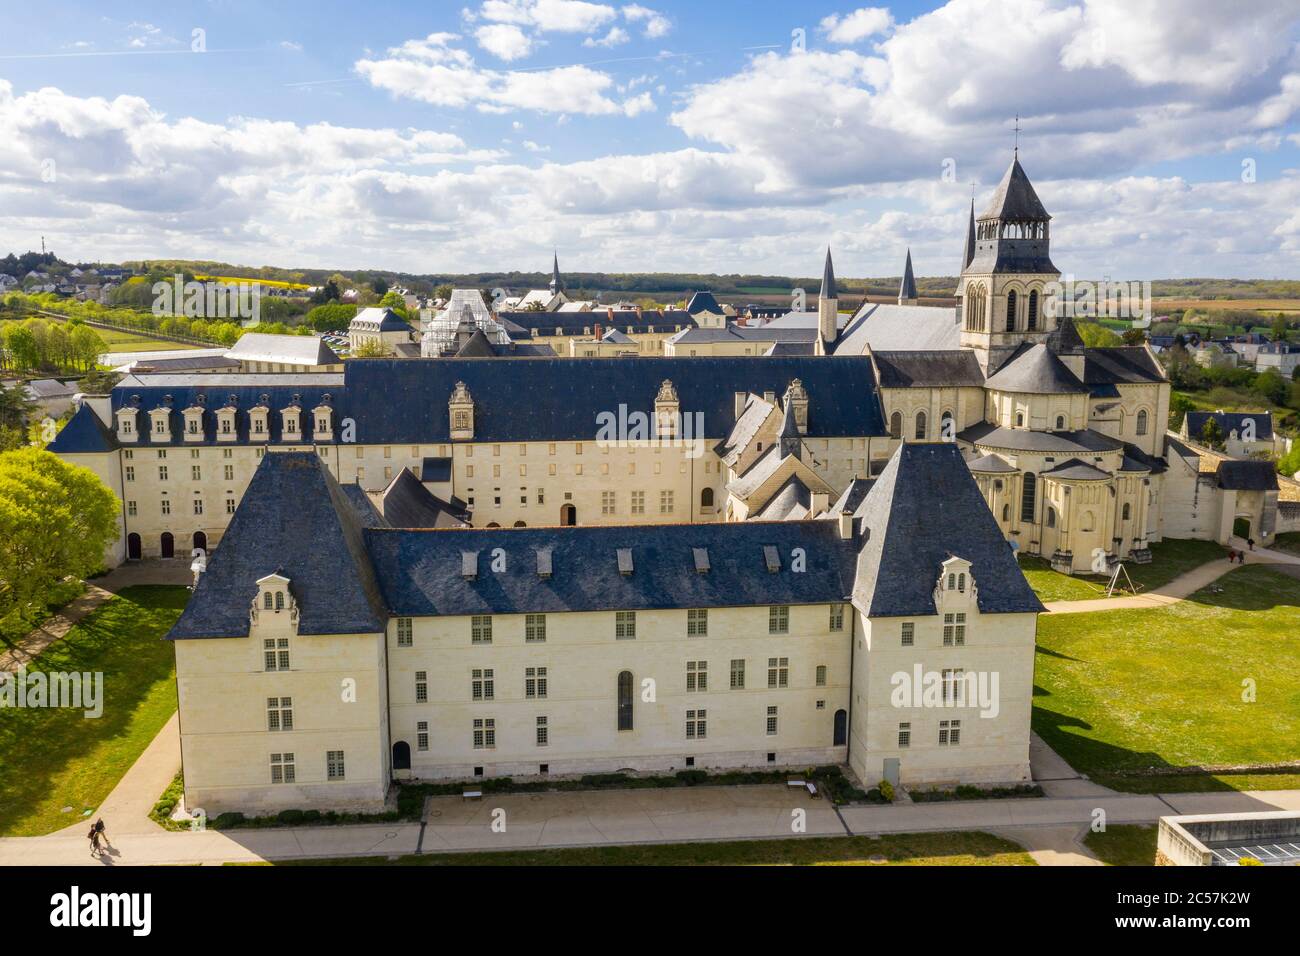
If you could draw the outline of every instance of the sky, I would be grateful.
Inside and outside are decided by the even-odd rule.
[[[1293,0],[963,0],[883,6],[758,0],[371,2],[51,2],[7,10],[0,42],[0,253],[48,247],[68,261],[191,258],[250,265],[448,273],[547,269],[555,248],[563,271],[818,274],[828,244],[841,277],[896,276],[910,247],[918,276],[956,274],[972,196],[981,212],[1019,145],[1019,157],[1052,218],[1052,259],[1065,274],[1121,280],[1188,277],[1300,278],[1300,5]]]

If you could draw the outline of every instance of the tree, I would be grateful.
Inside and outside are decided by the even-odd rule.
[[[1288,385],[1276,369],[1269,369],[1255,377],[1253,390],[1272,404],[1281,405],[1285,403],[1289,395],[1290,390]]]
[[[383,277],[377,277],[371,284],[372,291],[382,299],[389,291],[390,287],[388,282]]]
[[[1202,443],[1212,449],[1221,449],[1224,445],[1224,433],[1216,417],[1208,417],[1203,425],[1199,436]]]
[[[337,302],[340,294],[338,286],[334,279],[330,279],[315,292],[311,297],[312,304],[322,304],[333,301]]]
[[[357,310],[355,306],[335,303],[331,303],[317,306],[310,310],[305,317],[304,322],[317,332],[346,331],[351,321],[355,317]]]
[[[382,342],[375,340],[366,340],[361,343],[354,349],[350,353],[352,358],[372,358],[387,357],[390,353],[387,347]]]
[[[22,385],[19,384],[9,388],[0,385],[0,451],[21,447],[25,442],[26,430],[36,410],[36,405],[27,395]]]
[[[1169,428],[1174,431],[1180,431],[1187,412],[1195,408],[1194,404],[1185,394],[1175,391],[1171,393],[1169,420]]]
[[[1145,341],[1146,337],[1144,330],[1136,328],[1131,328],[1124,331],[1121,336],[1123,343],[1129,346],[1139,346]]]
[[[44,610],[59,583],[70,576],[81,578],[103,567],[105,547],[118,535],[117,517],[121,505],[116,497],[92,471],[66,462],[43,449],[25,448],[0,454],[0,631],[30,620]]]
[[[445,301],[449,300],[453,290],[452,284],[442,284],[435,287],[433,291],[433,297]]]

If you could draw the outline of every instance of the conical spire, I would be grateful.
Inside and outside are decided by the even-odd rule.
[[[915,281],[909,247],[907,253],[904,273],[900,285],[898,299],[900,304],[904,304],[910,301],[913,302],[919,298]]]
[[[1046,221],[1051,219],[1019,162],[1017,152],[999,185],[989,206],[980,216],[979,220],[1026,221]]]
[[[796,458],[800,457],[801,447],[801,439],[796,420],[794,409],[794,404],[788,392],[784,401],[783,419],[779,437],[782,458],[793,454]]]
[[[974,258],[975,253],[976,237],[974,205],[974,200],[972,196],[968,226],[963,253],[963,260],[962,271],[969,267]]]
[[[830,247],[828,246],[825,260],[824,269],[820,294],[821,299],[833,300],[837,298],[836,283],[834,273]]]
[[[558,254],[553,249],[553,271],[551,280],[549,284],[550,291],[554,294],[562,290],[562,284],[558,266]]]

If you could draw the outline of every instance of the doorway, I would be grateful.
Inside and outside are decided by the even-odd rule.
[[[560,522],[561,526],[572,526],[576,525],[576,507],[571,504],[564,504],[560,510]]]
[[[127,542],[128,548],[128,559],[133,560],[140,560],[142,556],[142,547],[140,535],[136,533],[129,533]]]
[[[843,709],[838,709],[834,715],[833,746],[844,746],[847,742],[847,712]]]
[[[170,558],[174,557],[174,539],[172,533],[168,532],[164,532],[161,536],[161,558]]]

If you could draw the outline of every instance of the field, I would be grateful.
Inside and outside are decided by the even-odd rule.
[[[1226,558],[1226,549],[1214,542],[1188,539],[1170,539],[1151,545],[1152,563],[1144,565],[1126,562],[1125,568],[1139,592],[1150,591],[1207,562]],[[1104,598],[1107,579],[1096,575],[1066,575],[1052,569],[1046,559],[1024,555],[1019,561],[1026,578],[1041,600],[1047,602],[1081,600]],[[1125,587],[1117,588],[1116,595],[1129,593]]]
[[[89,326],[102,338],[109,352],[130,352],[190,349],[200,347],[192,344],[154,338],[147,332],[138,333],[94,326]],[[66,321],[43,314],[32,316],[52,323]],[[4,325],[24,321],[15,319],[0,320],[0,325]]]
[[[202,275],[196,274],[195,279],[199,281],[215,281],[223,283],[256,283],[263,286],[288,289],[305,290],[311,287],[307,284],[291,282],[282,280],[275,280],[253,277],[225,276]]]
[[[63,639],[54,643],[28,668],[29,672],[103,673],[102,716],[86,717],[83,709],[7,707],[0,710],[0,836],[27,836],[48,833],[80,821],[84,811],[97,808],[177,708],[173,647],[160,639],[178,617],[190,593],[184,587],[135,587],[126,589],[73,627]]]
[[[1294,624],[1300,611],[1300,592],[1296,579],[1259,565],[1237,568],[1186,600],[1168,607],[1043,616],[1039,621],[1032,728],[1074,768],[1113,788],[1133,792],[1294,787],[1299,771],[1284,775],[1152,775],[1150,770],[1181,767],[1253,767],[1296,760],[1295,741],[1300,729],[1300,636]]]
[[[1089,832],[1083,840],[1086,845],[1104,864],[1118,866],[1152,866],[1155,860],[1158,830],[1155,825],[1109,825],[1104,832]]]
[[[529,866],[741,866],[766,865],[819,866],[906,865],[1036,865],[1030,856],[1016,843],[979,831],[887,835],[880,837],[805,838],[757,841],[566,848],[547,850],[483,852],[405,856],[395,860],[380,857],[290,861],[277,865]]]
[[[1153,308],[1158,315],[1162,310],[1180,310],[1195,309],[1201,311],[1211,311],[1232,310],[1300,313],[1300,299],[1280,298],[1207,299],[1201,298],[1171,298],[1153,297]]]

